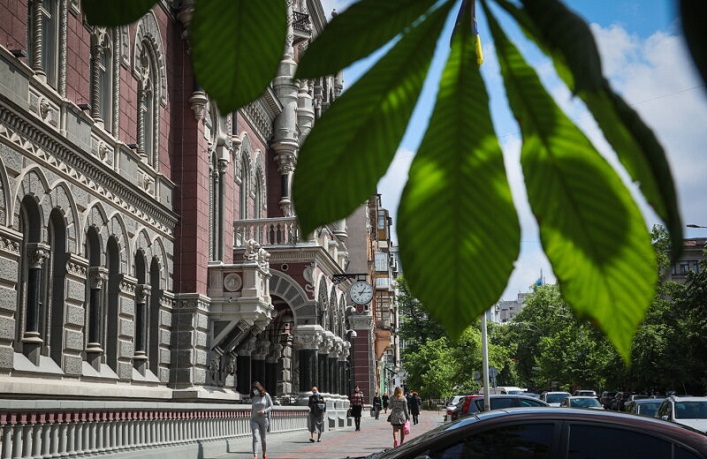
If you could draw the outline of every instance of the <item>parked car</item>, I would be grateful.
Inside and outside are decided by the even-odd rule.
[[[431,430],[407,441],[403,445],[370,455],[366,459],[399,459],[514,458],[546,458],[569,459],[582,458],[607,459],[654,458],[707,459],[707,436],[694,430],[681,427],[661,420],[604,411],[541,407],[533,408],[516,408],[479,413]]]
[[[452,415],[456,409],[460,402],[468,397],[468,395],[460,394],[461,395],[456,395],[450,399],[445,410],[444,420],[449,421],[453,420]]]
[[[637,394],[630,392],[618,392],[614,398],[611,403],[611,409],[618,411],[625,411],[625,406],[628,402],[641,399],[648,398],[648,395],[642,394]]]
[[[546,407],[550,405],[538,399],[521,395],[507,394],[509,395],[490,395],[490,404],[491,410],[502,409],[516,407],[537,407],[539,406]],[[471,415],[479,412],[484,411],[485,399],[483,396],[473,396],[466,399],[457,413],[459,418]]]
[[[599,399],[600,403],[602,403],[605,409],[610,409],[611,405],[611,403],[615,397],[617,393],[618,392],[603,391]]]
[[[694,428],[702,432],[707,433],[707,397],[671,396],[662,400],[656,416],[664,420],[673,422]]]
[[[572,396],[569,392],[557,391],[546,392],[542,393],[540,399],[545,402],[552,406],[559,407],[562,400],[566,397]]]
[[[657,411],[663,400],[654,398],[645,398],[647,399],[634,400],[626,403],[625,412],[631,414],[649,417],[655,417]]]
[[[596,391],[592,390],[578,390],[574,391],[573,396],[584,396],[597,397]]]
[[[571,396],[563,399],[560,404],[561,407],[576,408],[586,408],[593,409],[604,410],[604,408],[597,398],[592,396]]]

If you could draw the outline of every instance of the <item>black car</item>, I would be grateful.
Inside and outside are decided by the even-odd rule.
[[[520,407],[545,407],[550,406],[545,402],[536,398],[520,395],[490,395],[490,406],[491,410]],[[458,411],[457,418],[460,418],[484,411],[484,404],[485,398],[482,396],[473,396],[467,398]]]
[[[401,446],[368,456],[367,459],[475,459],[479,458],[548,459],[635,459],[653,458],[680,459],[707,459],[707,436],[693,429],[685,428],[663,420],[612,412],[563,408],[538,407],[534,408],[517,408],[483,412],[437,428],[412,439]]]

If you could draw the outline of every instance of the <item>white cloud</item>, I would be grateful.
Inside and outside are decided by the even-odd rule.
[[[707,130],[703,127],[707,116],[707,98],[705,89],[694,70],[682,40],[678,37],[659,32],[643,40],[627,33],[625,29],[616,25],[606,28],[592,25],[603,62],[604,75],[611,81],[612,86],[639,114],[654,131],[667,152],[677,190],[684,223],[694,223],[707,226],[707,206],[703,203],[707,194],[707,156],[704,152],[707,141]],[[549,263],[542,250],[536,223],[527,202],[519,160],[520,142],[517,125],[507,124],[495,126],[501,138],[507,171],[523,232],[520,256],[502,298],[514,299],[519,292],[527,292],[542,272],[546,282],[555,283]],[[548,60],[543,58],[531,62],[538,70],[558,103],[587,134],[600,151],[616,165],[615,155],[608,146],[590,114],[548,71]],[[407,179],[407,172],[415,152],[401,149],[385,177],[379,183],[378,191],[382,196],[383,205],[390,210],[395,221],[400,194]],[[498,68],[492,55],[493,43],[485,43],[486,65]],[[484,70],[488,84],[492,86],[500,83],[487,66]],[[645,211],[648,225],[660,223],[651,212]],[[691,236],[705,235],[703,231]],[[497,93],[490,87],[493,96]]]

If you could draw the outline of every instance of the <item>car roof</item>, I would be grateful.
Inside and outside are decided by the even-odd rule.
[[[671,396],[669,398],[675,401],[700,401],[704,402],[707,401],[707,397],[695,396]]]
[[[596,401],[596,397],[592,396],[587,396],[580,395],[576,396],[570,396],[566,398],[575,399],[595,399]]]
[[[642,399],[634,400],[628,403],[640,405],[645,404],[660,404],[666,399],[653,399],[647,398],[649,399]]]

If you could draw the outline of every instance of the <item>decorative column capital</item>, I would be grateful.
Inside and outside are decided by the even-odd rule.
[[[196,90],[192,95],[189,100],[190,106],[194,113],[195,119],[197,122],[202,120],[204,116],[205,109],[208,103],[208,99],[205,92],[200,90]]]
[[[32,244],[27,244],[26,251],[30,264],[30,269],[34,269],[41,268],[45,260],[49,258],[50,254],[50,247],[43,243],[30,243]]]
[[[90,289],[101,289],[107,280],[108,278],[108,272],[107,268],[99,266],[93,266],[89,268],[89,273]]]
[[[147,299],[151,292],[151,286],[148,284],[138,284],[136,287],[136,304],[142,304],[146,303]]]
[[[294,336],[295,344],[299,349],[318,350],[323,338],[322,337],[320,326],[305,325],[295,327],[295,334]]]

